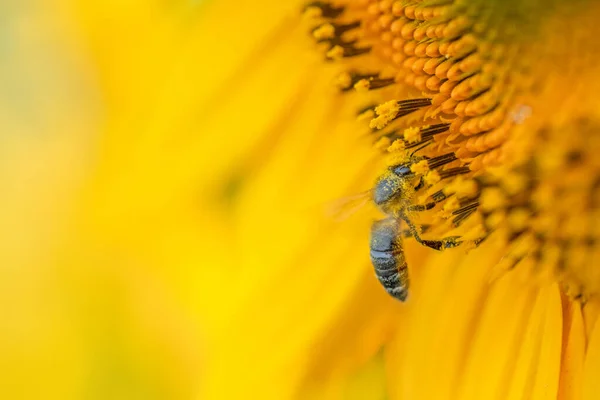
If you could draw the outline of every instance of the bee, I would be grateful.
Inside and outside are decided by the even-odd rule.
[[[422,157],[411,155],[405,163],[389,167],[377,180],[372,192],[372,199],[374,203],[387,217],[372,224],[370,240],[370,257],[377,278],[387,292],[396,299],[403,301],[407,299],[410,280],[402,243],[402,236],[411,236],[422,245],[438,250],[442,250],[458,246],[462,243],[459,236],[448,237],[438,240],[426,240],[421,238],[419,230],[409,217],[410,213],[429,210],[435,207],[437,203],[443,201],[448,197],[441,191],[433,194],[430,201],[424,204],[416,204],[414,198],[417,191],[425,186],[423,176],[412,171],[411,166],[419,161],[426,160],[430,168],[435,168],[457,160],[453,153],[430,159]],[[469,172],[469,167],[458,167],[448,169],[441,172],[442,178]],[[406,225],[407,230],[400,230],[401,225]]]
[[[393,297],[401,301],[407,301],[410,282],[407,263],[403,247],[403,238],[411,237],[422,245],[439,251],[459,246],[467,241],[458,236],[445,237],[438,240],[421,239],[421,233],[431,228],[427,225],[417,226],[410,218],[416,213],[431,210],[451,196],[440,190],[428,197],[425,203],[416,202],[417,193],[422,189],[429,187],[421,173],[414,172],[411,166],[426,160],[428,171],[436,170],[441,180],[472,172],[468,165],[441,169],[445,165],[458,161],[454,153],[449,153],[432,158],[415,155],[417,149],[401,163],[388,167],[376,180],[372,190],[331,203],[328,214],[338,221],[344,219],[371,201],[386,217],[372,223],[370,235],[370,258],[377,278],[387,292]],[[474,198],[460,198],[460,207],[452,212],[452,226],[457,227],[478,209],[479,203],[478,193]],[[487,238],[487,232],[483,237],[469,242],[477,246]],[[340,214],[340,210],[346,211]]]

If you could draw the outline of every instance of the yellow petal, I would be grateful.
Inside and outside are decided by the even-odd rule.
[[[545,398],[556,397],[561,356],[562,307],[556,286],[540,289],[528,286],[517,271],[507,273],[494,282],[489,281],[490,266],[498,259],[498,250],[492,242],[474,251],[462,259],[461,253],[443,254],[430,258],[424,276],[419,277],[423,286],[415,288],[412,309],[398,335],[397,343],[390,348],[390,380],[394,398],[432,399],[521,398],[525,393],[532,398]]]
[[[598,325],[596,325],[593,330],[589,338],[589,340],[585,358],[585,362],[583,374],[583,399],[587,400],[596,399],[600,396],[600,382],[599,378],[600,364],[600,329],[598,329]]]
[[[558,399],[582,399],[582,394],[583,370],[585,355],[585,346],[586,342],[582,314],[579,305],[575,304],[570,304],[565,312],[565,322],[563,332],[563,349],[561,365],[559,394]]]

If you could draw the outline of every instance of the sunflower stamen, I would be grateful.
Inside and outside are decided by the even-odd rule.
[[[359,80],[353,85],[354,89],[359,92],[383,88],[391,85],[395,83],[395,78],[380,78],[376,76],[369,76],[371,77],[366,77]]]
[[[448,131],[450,124],[437,124],[430,126],[422,127],[420,133],[420,140],[416,142],[410,142],[404,139],[404,134],[401,136],[397,135],[397,131],[392,132],[387,135],[392,138],[399,137],[403,141],[405,149],[410,149],[432,141],[435,135]]]
[[[376,114],[379,115],[376,118],[372,119],[369,126],[373,129],[382,129],[392,121],[401,117],[407,115],[420,109],[431,105],[431,99],[425,98],[417,98],[419,99],[414,99],[399,101],[394,100],[382,104],[375,109]]]
[[[427,163],[430,169],[435,169],[442,166],[454,161],[458,159],[454,153],[449,153],[427,160]]]
[[[336,83],[339,88],[343,91],[348,91],[353,88],[358,91],[364,91],[378,89],[394,84],[394,78],[380,78],[378,73],[372,74],[367,73],[363,74],[355,72],[344,72],[338,76]]]
[[[312,36],[316,39],[318,43],[327,41],[336,38],[339,40],[341,40],[342,35],[347,32],[357,28],[361,25],[360,21],[356,21],[351,23],[345,24],[339,24],[328,22],[322,24],[316,27],[312,31]]]
[[[470,216],[476,211],[479,206],[479,202],[477,201],[465,206],[464,206],[459,209],[452,212],[455,217],[451,221],[454,227],[458,227]]]
[[[344,11],[344,7],[334,7],[331,3],[320,1],[316,1],[307,4],[304,8],[304,15],[311,17],[319,17],[331,19],[334,19],[340,16]]]
[[[340,40],[335,39],[326,40],[330,43],[330,47],[326,54],[326,58],[330,60],[338,60],[342,58],[348,58],[358,56],[367,53],[371,51],[371,47],[355,47],[354,45],[357,41],[344,42]]]
[[[441,179],[446,179],[460,175],[467,174],[471,172],[471,169],[467,166],[465,167],[460,167],[452,168],[445,170],[441,171],[440,174]]]

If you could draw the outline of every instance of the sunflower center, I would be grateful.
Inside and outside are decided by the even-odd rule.
[[[422,1],[363,0],[354,2],[312,2],[305,9],[305,13],[316,21],[311,32],[316,41],[323,46],[326,59],[337,61],[346,68],[336,83],[343,92],[368,92],[373,104],[360,111],[359,120],[366,120],[376,145],[389,160],[390,168],[409,165],[412,179],[419,183],[404,194],[410,218],[417,225],[427,227],[427,234],[453,237],[477,245],[492,235],[506,242],[507,255],[503,261],[506,268],[529,264],[533,271],[551,270],[573,297],[594,295],[600,291],[600,271],[593,267],[600,258],[598,197],[600,188],[600,165],[594,156],[600,149],[600,124],[583,114],[561,123],[529,123],[544,83],[543,71],[532,58],[522,56],[535,52],[547,9],[556,6],[554,1],[541,8],[539,2],[438,0]],[[531,2],[542,12],[533,15]]]

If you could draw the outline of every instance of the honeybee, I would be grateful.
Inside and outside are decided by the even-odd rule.
[[[423,177],[411,171],[411,165],[426,159],[430,167],[437,167],[456,160],[454,153],[430,159],[412,155],[405,163],[389,167],[377,180],[372,192],[372,199],[374,203],[387,217],[372,224],[370,240],[370,258],[379,281],[390,295],[403,302],[407,299],[410,280],[402,243],[402,236],[412,236],[418,243],[436,250],[442,250],[458,246],[463,243],[458,236],[447,237],[439,240],[426,240],[421,238],[419,230],[409,217],[412,212],[426,211],[435,207],[437,203],[445,200],[447,196],[441,191],[431,195],[431,201],[424,204],[416,204],[414,198],[417,191],[425,186]],[[467,167],[448,168],[440,173],[447,177],[469,172]],[[406,230],[399,229],[403,225],[407,226]]]
[[[399,301],[404,301],[408,298],[409,280],[408,269],[403,247],[403,237],[412,237],[420,244],[439,251],[459,246],[468,241],[476,247],[487,238],[487,233],[479,239],[466,241],[459,236],[450,236],[435,240],[421,239],[421,233],[427,230],[428,226],[418,226],[410,219],[416,213],[431,210],[450,196],[439,190],[428,197],[426,203],[418,203],[416,194],[429,187],[424,178],[423,174],[414,172],[411,167],[416,164],[425,161],[429,171],[435,170],[441,180],[472,172],[468,165],[446,168],[442,168],[458,160],[453,152],[431,158],[414,154],[423,148],[414,145],[410,147],[418,147],[401,163],[388,167],[376,180],[374,187],[367,192],[347,198],[341,203],[333,204],[330,211],[343,209],[347,211],[345,215],[351,214],[371,201],[386,217],[372,224],[370,236],[370,258],[377,278],[387,292]],[[478,195],[472,198],[459,198],[459,208],[453,211],[451,223],[456,228],[478,209],[479,203]],[[426,144],[430,141],[433,134],[447,129],[447,125],[440,124],[425,128],[421,131],[424,135]],[[337,212],[331,214],[340,216]]]

